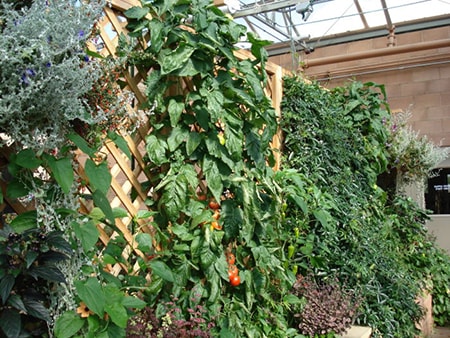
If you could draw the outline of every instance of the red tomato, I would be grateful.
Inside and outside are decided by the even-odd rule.
[[[236,265],[231,264],[230,266],[229,264],[228,274],[231,281],[232,277],[237,276],[239,271],[237,267],[236,266]]]
[[[212,228],[218,230],[222,230],[222,226],[216,221],[215,221],[211,222],[211,224]]]
[[[228,264],[235,264],[235,257],[233,253],[228,253],[227,256],[227,260]]]
[[[215,210],[219,209],[220,207],[219,203],[215,202],[217,201],[211,200],[208,205],[209,205],[209,208]]]
[[[200,193],[198,195],[197,193],[198,200],[201,201],[205,201],[207,198],[206,194]]]
[[[239,275],[235,275],[237,276],[232,276],[234,277],[230,278],[230,284],[233,286],[239,286],[240,284],[240,279]]]
[[[220,212],[217,208],[217,210],[214,210],[214,214],[213,217],[216,221],[217,220],[220,218]]]

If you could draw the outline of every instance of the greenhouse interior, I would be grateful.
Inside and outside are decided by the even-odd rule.
[[[450,338],[450,0],[0,0],[0,298],[0,337],[89,338],[182,338],[205,337],[236,338]]]

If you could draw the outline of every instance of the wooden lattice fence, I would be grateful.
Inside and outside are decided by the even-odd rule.
[[[135,258],[133,262],[132,257],[145,257],[144,253],[137,249],[136,237],[137,233],[142,232],[152,233],[151,218],[145,218],[137,217],[139,212],[147,209],[145,202],[148,197],[148,191],[144,191],[142,183],[151,180],[151,174],[146,169],[144,159],[146,146],[145,139],[151,129],[151,125],[144,121],[132,135],[122,134],[127,143],[131,156],[127,155],[116,146],[114,142],[108,141],[100,152],[107,158],[112,176],[111,187],[108,197],[112,208],[120,208],[126,211],[127,217],[116,218],[115,230],[113,233],[100,222],[97,227],[100,233],[100,241],[105,245],[120,232],[127,243],[122,255],[129,264],[118,263],[110,267],[110,271],[114,275],[137,272],[139,267]],[[127,21],[123,12],[131,7],[141,5],[138,0],[110,0],[104,10],[104,14],[97,25],[98,35],[89,45],[90,49],[104,56],[115,56],[118,45],[119,35],[126,32]],[[127,107],[134,115],[145,116],[138,109],[142,103],[146,102],[143,83],[148,72],[141,69],[127,69],[122,75],[121,80],[126,84],[122,90],[132,94],[133,102]],[[285,73],[280,66],[266,62],[265,67],[269,80],[265,89],[266,94],[270,99],[279,117],[282,94],[282,78]],[[93,207],[89,201],[81,201],[81,212],[90,213]],[[281,136],[279,132],[274,138],[272,143],[273,149],[280,149]],[[84,157],[79,156],[78,174],[84,176]],[[12,206],[18,214],[27,210],[21,203],[16,203]],[[247,51],[237,51],[236,56],[242,60],[251,57]],[[189,91],[190,85],[187,79],[181,86],[183,93]],[[276,165],[274,169],[278,169],[280,161],[280,154],[275,152]]]

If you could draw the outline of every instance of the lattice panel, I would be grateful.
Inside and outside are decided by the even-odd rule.
[[[138,231],[152,232],[150,224],[152,219],[144,219],[136,220],[136,216],[139,210],[146,210],[145,201],[147,197],[147,192],[141,190],[141,183],[152,178],[146,170],[143,158],[145,153],[145,138],[152,126],[144,124],[132,135],[124,135],[132,155],[131,160],[112,143],[107,143],[102,152],[106,152],[111,169],[112,179],[111,191],[109,196],[112,207],[121,207],[127,211],[128,217],[117,220],[116,225],[128,243],[128,247],[123,251],[124,258],[128,258],[133,249],[137,255],[143,257],[143,253],[136,248],[135,238],[136,232],[132,231],[132,222],[135,220]],[[99,35],[91,47],[104,56],[115,56],[119,35],[126,32],[126,19],[122,12],[131,7],[140,5],[140,1],[130,0],[111,0],[104,9],[104,15],[98,24]],[[267,96],[271,98],[273,105],[277,112],[280,116],[280,104],[282,96],[282,78],[284,71],[281,67],[271,63],[266,63],[266,69],[269,79],[265,92]],[[135,98],[135,103],[128,108],[133,110],[146,100],[143,83],[147,73],[137,69],[133,69],[124,73],[122,79],[126,84],[124,90],[131,91]],[[110,239],[117,235],[116,233],[109,234],[99,225],[102,243],[106,245]],[[129,273],[130,268],[118,264],[110,268],[114,274]],[[272,146],[276,149],[280,149],[282,135],[278,132],[273,141]],[[180,86],[184,94],[190,90],[190,81],[184,81]],[[235,54],[242,59],[249,58],[251,53],[240,51]],[[279,168],[280,155],[276,152],[275,156],[277,161],[275,169]],[[89,212],[90,206],[84,204],[85,211]],[[139,269],[136,263],[133,269]]]

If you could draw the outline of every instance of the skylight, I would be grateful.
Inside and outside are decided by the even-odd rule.
[[[446,17],[450,20],[450,0],[315,0],[310,1],[306,0],[264,0],[260,1],[250,0],[239,0],[240,9],[233,14],[236,21],[242,24],[262,38],[275,43],[281,43],[293,40],[310,39],[321,39],[336,35],[345,34],[378,27],[387,29],[393,25],[398,26],[403,23],[418,20],[431,20],[438,17]]]

